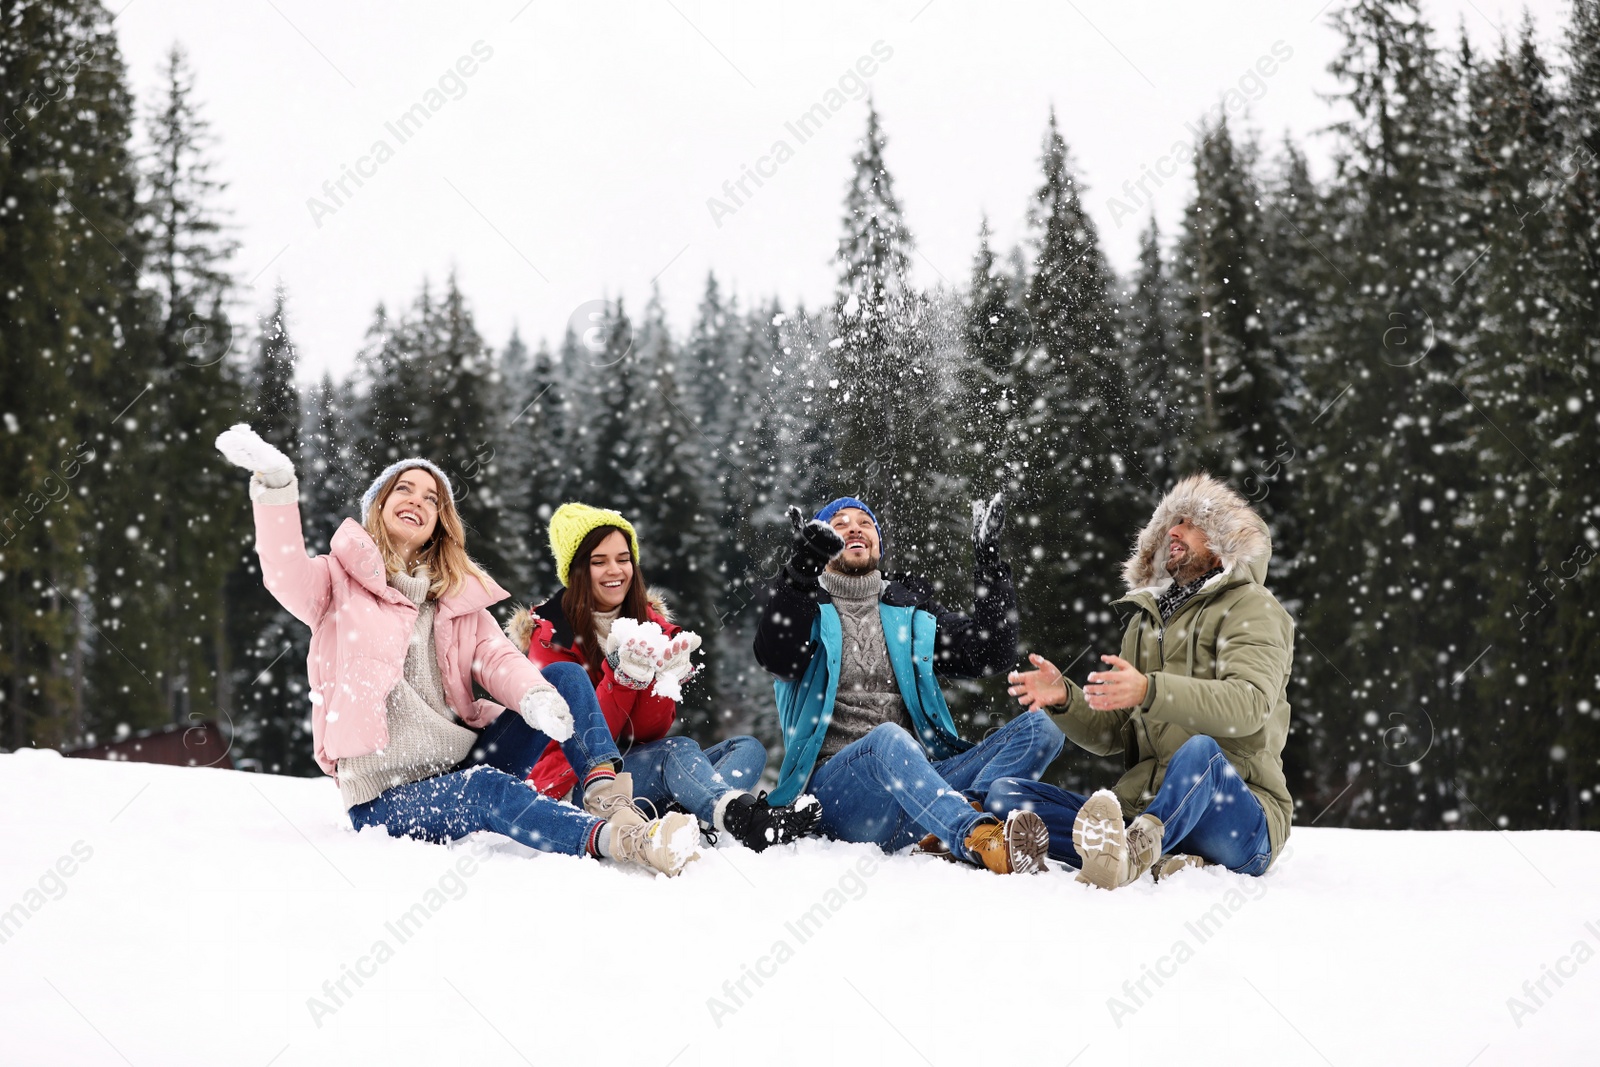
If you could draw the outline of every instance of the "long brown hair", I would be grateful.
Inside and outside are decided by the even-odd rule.
[[[580,653],[592,678],[598,680],[602,672],[603,651],[597,641],[594,623],[595,602],[590,564],[590,558],[600,543],[612,533],[622,533],[626,541],[626,532],[614,525],[602,525],[589,532],[580,543],[569,568],[569,582],[562,595],[562,610],[574,636],[574,649]],[[638,560],[634,558],[632,578],[620,607],[619,618],[626,617],[641,622],[649,621],[649,607],[645,581]]]
[[[488,589],[488,575],[466,552],[463,525],[453,500],[443,484],[438,489],[439,504],[436,527],[428,543],[416,555],[413,566],[426,565],[431,580],[427,598],[434,600],[457,593],[469,576],[475,577]],[[413,469],[432,475],[425,467],[411,467],[395,473],[377,494],[363,521],[363,526],[376,544],[384,560],[387,574],[406,572],[406,566],[388,533],[381,516],[383,507],[399,480]]]

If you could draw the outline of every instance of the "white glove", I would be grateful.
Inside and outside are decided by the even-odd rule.
[[[701,636],[686,630],[671,638],[655,671],[655,693],[675,702],[682,701],[682,683],[696,671],[691,659],[692,653],[702,645]]]
[[[569,706],[554,688],[546,686],[529,689],[520,702],[519,711],[529,726],[559,743],[570,739],[575,731],[574,722]]]
[[[618,683],[633,689],[646,689],[653,681],[666,648],[667,641],[658,624],[652,621],[641,623],[631,619],[619,618],[613,622],[605,647],[606,655]]]
[[[294,477],[293,464],[285,454],[261,438],[248,424],[240,423],[219,434],[215,442],[217,448],[228,460],[236,465],[260,474],[262,482],[267,488],[280,488],[288,485]]]

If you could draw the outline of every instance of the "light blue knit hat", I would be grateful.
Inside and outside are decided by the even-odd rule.
[[[444,493],[450,495],[453,501],[453,491],[449,480],[444,471],[431,461],[417,457],[398,460],[383,470],[370,485],[361,498],[360,521],[364,523],[373,503],[390,479],[404,470],[418,468],[425,470],[437,479]]]

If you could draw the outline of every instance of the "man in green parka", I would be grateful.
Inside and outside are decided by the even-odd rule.
[[[1127,770],[1114,788],[1086,797],[1028,779],[1002,779],[992,784],[985,803],[997,815],[1019,809],[1037,812],[1050,830],[1050,856],[1080,869],[1078,880],[1109,889],[1130,883],[1158,864],[1157,877],[1191,863],[1219,863],[1240,874],[1263,875],[1288,838],[1292,807],[1280,759],[1290,723],[1287,687],[1292,662],[1294,623],[1263,583],[1272,549],[1267,525],[1238,493],[1203,473],[1180,481],[1160,502],[1122,571],[1129,593],[1115,603],[1133,608],[1119,656],[1101,656],[1110,669],[1089,673],[1085,688],[1072,682],[1044,657],[1030,654],[1034,670],[1010,674],[1011,692],[1026,708],[1048,710],[1069,740],[1095,755],[1124,754]]]

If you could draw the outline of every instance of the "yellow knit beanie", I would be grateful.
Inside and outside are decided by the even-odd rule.
[[[639,560],[639,546],[634,528],[620,513],[570,501],[560,506],[551,517],[549,524],[549,538],[558,576],[564,586],[569,585],[569,574],[573,559],[585,537],[597,527],[614,526],[624,531],[628,537],[634,561]]]

